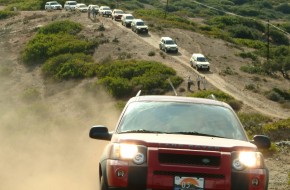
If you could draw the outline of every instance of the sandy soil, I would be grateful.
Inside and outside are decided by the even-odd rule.
[[[237,57],[236,53],[242,51],[227,43],[217,39],[209,38],[200,34],[175,29],[161,33],[150,31],[149,35],[138,35],[119,23],[107,18],[97,17],[96,21],[87,18],[87,14],[74,14],[66,12],[40,12],[21,12],[19,16],[0,22],[0,141],[2,148],[0,155],[0,179],[1,189],[10,190],[21,189],[25,190],[48,189],[60,190],[67,189],[97,189],[97,183],[98,159],[105,142],[95,141],[88,138],[88,132],[91,126],[98,124],[104,124],[113,128],[118,118],[120,111],[116,109],[114,100],[103,91],[98,89],[88,91],[88,87],[93,84],[94,79],[79,81],[62,82],[57,84],[44,82],[41,75],[40,68],[28,68],[23,66],[19,60],[19,56],[24,45],[33,36],[36,28],[57,19],[69,19],[79,22],[85,27],[83,34],[91,38],[101,34],[96,30],[101,23],[106,27],[104,34],[111,42],[101,45],[94,54],[95,61],[99,62],[109,57],[117,58],[121,55],[127,54],[136,59],[156,60],[174,68],[181,77],[204,75],[209,82],[208,88],[213,89],[217,88],[223,90],[244,103],[243,111],[257,111],[275,118],[286,118],[290,116],[290,111],[282,108],[279,104],[269,101],[262,95],[245,90],[245,85],[252,84],[259,85],[262,91],[277,87],[290,86],[289,81],[282,80],[281,78],[275,79],[260,76],[261,80],[255,82],[252,76],[239,71],[239,67],[249,61]],[[265,157],[270,170],[270,189],[287,189],[287,174],[290,170],[289,150],[282,153]],[[190,67],[188,62],[190,55],[194,52],[201,52],[208,56],[212,64],[212,72],[199,73]],[[158,41],[161,36],[170,36],[177,40],[181,52],[176,55],[167,55],[163,59],[158,48]],[[37,89],[40,93],[39,97],[32,101],[22,101],[28,89]],[[238,74],[224,76],[219,74],[228,66]],[[148,56],[149,51],[156,51],[156,56]],[[185,88],[185,83],[177,91],[182,95],[181,88]],[[112,43],[112,39],[118,39],[119,43]]]

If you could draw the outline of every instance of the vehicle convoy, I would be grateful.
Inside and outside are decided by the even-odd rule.
[[[45,6],[45,10],[49,11],[50,10],[62,10],[62,5],[56,1],[48,1],[50,2],[46,2]]]
[[[131,25],[131,27],[132,31],[133,31],[138,34],[141,33],[146,33],[147,35],[148,31],[148,27],[144,22],[142,19],[133,19]]]
[[[134,16],[131,14],[123,14],[121,18],[121,21],[122,25],[126,26],[127,27],[131,26],[132,20],[133,22]]]
[[[178,53],[178,47],[174,40],[172,38],[168,37],[161,37],[159,44],[160,51],[161,50],[162,50],[167,53],[167,52],[171,52]]]
[[[210,69],[210,64],[207,59],[203,54],[197,53],[193,53],[190,59],[190,65],[195,68],[197,69],[195,70],[199,70],[203,69],[209,71]]]
[[[99,10],[98,14],[99,12],[99,15],[105,17],[103,16],[111,17],[112,15],[112,11],[110,7],[106,6],[100,6]]]
[[[236,114],[228,104],[212,99],[173,96],[151,95],[141,96],[139,92],[136,97],[131,98],[124,107],[114,131],[109,132],[106,126],[100,125],[92,127],[89,134],[91,138],[108,141],[99,162],[99,174],[100,190],[118,189],[143,190],[187,190],[198,189],[215,190],[219,189],[244,190],[266,190],[268,185],[269,173],[264,163],[263,156],[257,148],[270,148],[270,141],[268,137],[261,135],[256,135],[250,142]]]

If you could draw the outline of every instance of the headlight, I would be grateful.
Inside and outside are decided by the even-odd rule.
[[[130,144],[117,144],[117,143],[113,145],[112,152],[112,156],[114,159],[118,159],[131,160],[136,164],[143,164],[146,160],[146,147],[138,145]]]
[[[232,165],[234,169],[238,170],[242,170],[246,168],[257,168],[261,167],[262,163],[262,160],[261,153],[257,152],[237,152],[233,154],[233,158]]]

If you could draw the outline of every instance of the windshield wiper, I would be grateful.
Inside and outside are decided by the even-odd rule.
[[[119,132],[122,133],[163,133],[159,131],[154,131],[142,129],[137,129],[135,130],[130,130]]]
[[[167,133],[170,134],[178,134],[191,135],[204,136],[215,137],[222,138],[226,138],[224,137],[218,136],[210,134],[206,134],[197,132],[196,131],[188,132],[182,131],[184,132],[177,132]]]

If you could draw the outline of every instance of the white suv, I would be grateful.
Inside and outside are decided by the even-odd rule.
[[[106,6],[100,6],[99,10],[99,14],[100,16],[104,16],[111,17],[112,15],[112,11],[110,7]]]
[[[50,10],[62,10],[62,5],[60,4],[56,1],[48,1],[50,2],[46,2],[45,6],[45,10],[49,11]]]
[[[170,52],[178,53],[178,47],[174,40],[172,38],[168,37],[161,37],[159,44],[159,47],[161,51],[162,49],[165,53]]]
[[[64,8],[66,11],[71,10],[69,11],[75,10],[75,9],[77,2],[75,1],[66,1],[64,5]]]
[[[132,31],[133,31],[138,34],[141,33],[146,33],[147,35],[148,31],[148,26],[146,25],[142,19],[133,19],[132,24],[131,22],[131,27]]]
[[[210,70],[210,64],[204,55],[199,53],[195,53],[193,54],[192,55],[190,60],[190,64],[191,66],[196,68],[196,70],[204,69],[208,71]]]
[[[135,17],[131,14],[123,14],[121,18],[121,21],[122,25],[127,26],[125,27],[131,26],[132,21],[134,18]]]

